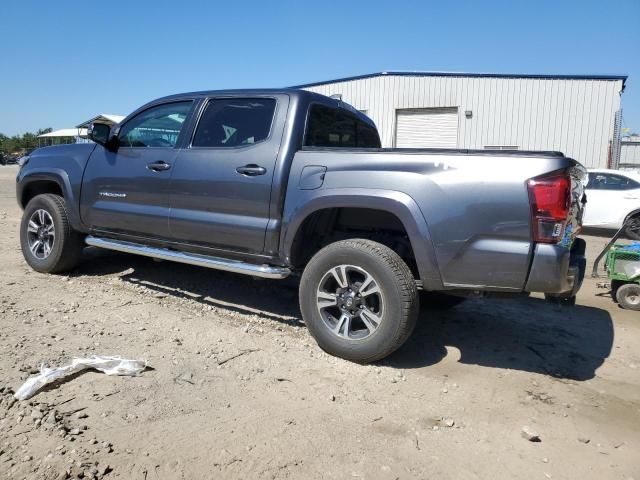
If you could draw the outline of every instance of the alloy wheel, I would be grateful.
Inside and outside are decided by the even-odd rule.
[[[45,209],[38,209],[30,216],[27,228],[27,236],[29,249],[33,256],[41,260],[46,259],[51,253],[55,240],[55,228],[52,216]]]
[[[360,267],[352,265],[340,265],[332,268],[323,275],[317,290],[317,308],[326,326],[336,335],[344,339],[364,339],[373,334],[383,320],[384,314],[384,297],[377,281],[370,273]]]

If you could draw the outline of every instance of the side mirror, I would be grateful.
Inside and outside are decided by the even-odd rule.
[[[108,150],[114,152],[118,151],[119,143],[117,134],[111,135],[111,127],[105,124],[95,123],[90,126],[87,133],[88,138],[104,147]]]
[[[89,128],[87,132],[88,138],[98,144],[104,146],[108,143],[110,135],[110,128],[107,124],[93,123]]]

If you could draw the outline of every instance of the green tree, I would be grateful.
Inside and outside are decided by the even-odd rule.
[[[36,148],[38,145],[38,136],[53,131],[51,127],[39,129],[35,133],[27,132],[22,135],[15,135],[9,138],[7,135],[0,133],[0,152],[7,154],[17,153],[21,151]]]

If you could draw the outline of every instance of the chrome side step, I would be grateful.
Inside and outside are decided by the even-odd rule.
[[[85,241],[88,245],[122,252],[136,254],[159,259],[194,265],[231,272],[272,279],[283,279],[290,275],[291,271],[285,267],[270,266],[265,264],[261,265],[248,263],[240,261],[191,253],[182,252],[117,240],[87,236]]]

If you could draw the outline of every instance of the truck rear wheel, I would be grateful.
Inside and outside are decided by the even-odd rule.
[[[419,302],[414,278],[408,266],[394,251],[379,243],[363,239],[355,239],[336,242],[320,250],[308,263],[302,275],[299,293],[302,316],[311,334],[322,349],[331,354],[354,362],[367,363],[382,359],[397,349],[407,340],[414,328],[419,310]]]
[[[52,194],[40,194],[30,200],[23,213],[20,230],[20,239],[22,252],[27,263],[36,271],[46,273],[58,273],[70,270],[76,266],[79,261],[83,247],[82,236],[72,229],[63,197]]]
[[[621,286],[617,289],[616,295],[616,299],[620,306],[626,309],[633,310],[640,310],[640,285],[633,283],[628,283]]]

